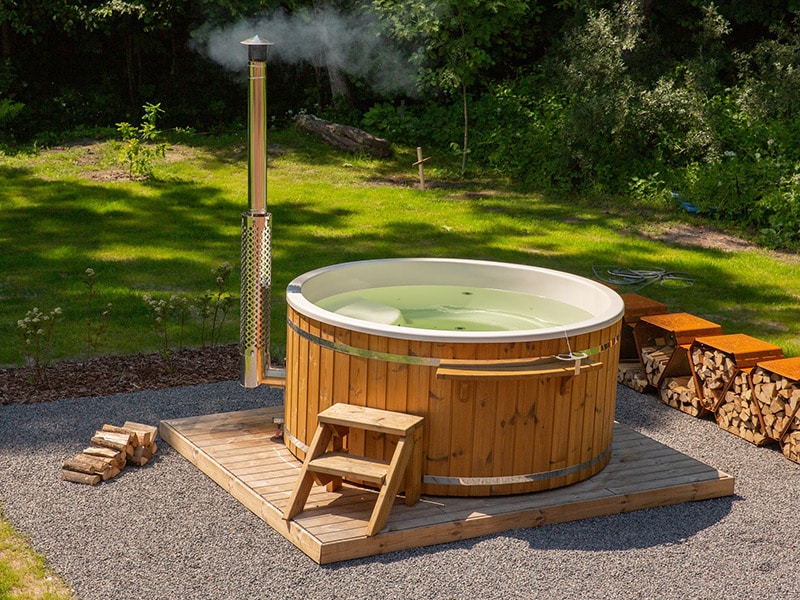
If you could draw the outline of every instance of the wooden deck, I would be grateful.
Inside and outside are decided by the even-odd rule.
[[[276,429],[272,417],[283,416],[283,406],[164,421],[159,425],[161,438],[317,563],[323,564],[482,536],[518,528],[526,528],[691,501],[733,495],[734,478],[619,424],[615,424],[612,461],[601,473],[585,481],[564,488],[532,494],[485,498],[461,498],[425,496],[412,508],[396,501],[385,529],[369,539],[363,533],[375,503],[376,492],[345,484],[339,492],[331,493],[320,486],[314,486],[304,511],[289,523],[280,517],[302,464],[288,452],[282,442],[271,439]]]

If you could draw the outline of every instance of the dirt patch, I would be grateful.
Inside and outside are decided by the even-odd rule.
[[[240,355],[236,344],[206,348],[193,348],[174,351],[167,360],[159,353],[124,356],[110,356],[94,358],[84,362],[66,362],[56,363],[45,368],[39,373],[31,367],[0,369],[0,405],[44,402],[68,398],[98,396],[180,386],[201,384],[238,379],[240,372]]]

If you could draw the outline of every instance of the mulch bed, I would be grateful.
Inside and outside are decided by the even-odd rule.
[[[167,360],[159,353],[124,356],[112,356],[93,358],[83,362],[62,362],[47,366],[39,373],[32,367],[0,369],[0,405],[45,402],[67,398],[99,396],[189,385],[203,384],[238,379],[240,375],[240,353],[236,344],[217,346],[213,348],[189,348],[174,351]]]

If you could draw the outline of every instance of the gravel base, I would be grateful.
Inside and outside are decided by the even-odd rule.
[[[29,405],[0,406],[0,500],[2,511],[83,600],[160,598],[205,599],[429,598],[434,599],[510,598],[585,599],[615,598],[706,599],[729,598],[770,599],[800,596],[798,516],[800,466],[785,459],[778,449],[755,447],[719,429],[713,421],[695,419],[660,404],[655,397],[618,387],[617,421],[736,477],[736,496],[499,534],[319,567],[163,442],[154,460],[143,468],[129,467],[115,479],[93,487],[60,481],[60,461],[81,451],[102,423],[120,424],[128,419],[156,425],[160,420],[281,404],[282,392],[265,388],[247,390],[232,382]]]

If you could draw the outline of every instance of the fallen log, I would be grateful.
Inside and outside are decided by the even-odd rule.
[[[385,158],[391,155],[391,145],[387,140],[373,136],[365,131],[351,126],[339,124],[324,120],[310,114],[301,114],[296,119],[296,124],[300,129],[316,135],[335,148],[350,153],[363,152],[375,158]]]

